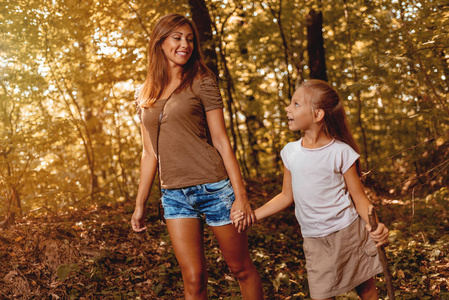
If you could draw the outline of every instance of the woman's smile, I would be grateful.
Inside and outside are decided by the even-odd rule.
[[[170,65],[175,66],[181,66],[187,63],[190,58],[194,47],[193,38],[193,32],[189,25],[186,24],[174,29],[172,33],[164,40],[161,46],[164,53]]]

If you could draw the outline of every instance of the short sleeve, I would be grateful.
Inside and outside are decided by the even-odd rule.
[[[211,76],[204,76],[201,80],[198,96],[203,104],[204,108],[206,112],[215,109],[220,109],[224,107],[221,95],[216,80]]]
[[[281,150],[280,155],[282,160],[285,166],[289,171],[290,169],[289,159],[292,147],[292,143],[289,143]]]
[[[353,148],[346,144],[344,144],[344,146],[341,151],[341,163],[340,161],[341,168],[341,172],[342,174],[346,173],[349,169],[357,160],[360,156]]]
[[[138,118],[140,123],[142,123],[142,119],[141,115],[142,113],[142,109],[140,105],[140,103],[138,99],[141,91],[142,90],[142,86],[140,86],[135,89],[134,98],[134,103],[136,111],[136,115]]]

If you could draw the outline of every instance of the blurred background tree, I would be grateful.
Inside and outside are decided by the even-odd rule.
[[[404,196],[429,193],[449,185],[449,5],[444,1],[379,1],[219,0],[153,0],[43,1],[5,0],[0,5],[0,63],[1,67],[0,96],[0,215],[8,222],[18,215],[43,208],[50,211],[74,208],[106,201],[133,201],[137,188],[141,150],[140,126],[135,116],[134,89],[144,81],[147,65],[146,54],[149,35],[156,21],[164,14],[174,12],[184,14],[197,22],[211,67],[216,69],[225,104],[230,138],[246,178],[277,177],[283,170],[278,153],[286,143],[301,136],[288,131],[284,109],[297,86],[308,78],[324,78],[339,91],[346,106],[353,131],[360,146],[366,183],[384,195]],[[320,47],[320,30],[323,43]]]

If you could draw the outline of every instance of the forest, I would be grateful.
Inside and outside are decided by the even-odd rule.
[[[302,82],[315,78],[327,81],[340,93],[354,135],[360,148],[363,181],[368,195],[377,208],[379,217],[390,229],[389,244],[385,247],[397,299],[449,299],[449,3],[445,0],[324,0],[316,1],[294,0],[102,0],[90,1],[68,0],[1,0],[0,12],[0,299],[181,299],[183,294],[179,267],[174,256],[166,228],[157,223],[157,181],[148,202],[148,230],[141,234],[132,233],[130,222],[139,180],[142,137],[134,103],[135,89],[145,81],[147,66],[147,48],[151,31],[158,19],[168,13],[177,12],[193,20],[198,29],[202,48],[207,64],[216,75],[224,103],[228,134],[243,175],[252,207],[257,208],[281,191],[283,167],[279,152],[287,143],[298,139],[302,134],[289,131],[285,110],[295,90]],[[261,275],[266,299],[309,299],[301,234],[292,208],[252,227],[248,231],[251,255]],[[213,235],[206,226],[206,251],[209,269],[209,299],[240,299],[239,285],[224,262]],[[378,275],[377,286],[381,299],[388,299],[384,275]],[[337,299],[358,299],[353,290]]]

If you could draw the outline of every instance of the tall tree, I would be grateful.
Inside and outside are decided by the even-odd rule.
[[[204,54],[207,66],[210,68],[218,79],[217,54],[215,48],[215,43],[213,38],[212,29],[213,27],[209,12],[209,11],[204,0],[189,0],[189,4],[192,15],[192,18],[198,30],[200,43]]]
[[[307,47],[309,60],[310,78],[313,79],[318,79],[322,80],[327,81],[327,74],[325,56],[324,42],[323,35],[323,15],[321,11],[316,11],[312,8],[306,18],[307,22],[307,37],[308,45]]]

